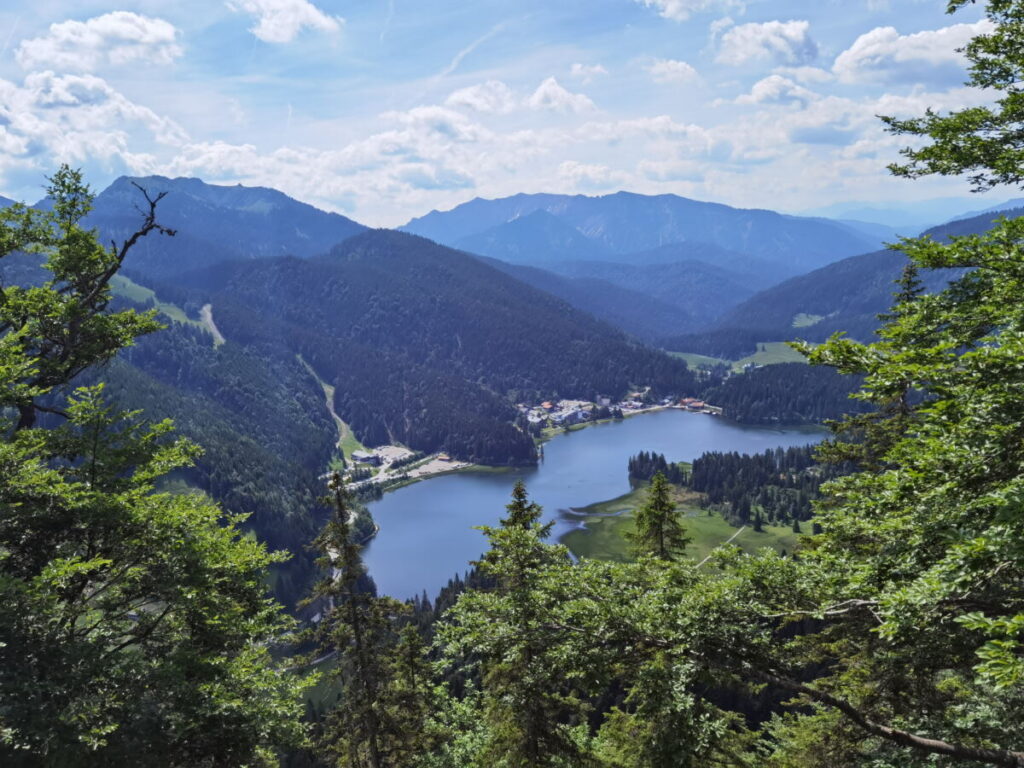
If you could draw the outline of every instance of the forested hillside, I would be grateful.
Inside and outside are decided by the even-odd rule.
[[[908,260],[900,251],[885,250],[848,258],[785,282],[754,295],[722,317],[714,327],[715,331],[738,329],[758,329],[761,341],[795,338],[821,342],[837,331],[844,331],[854,338],[868,341],[879,326],[878,315],[886,311],[896,290],[895,284]],[[922,235],[939,240],[987,231],[993,226],[994,214],[987,213],[932,228]],[[921,278],[927,291],[934,292],[944,287],[958,272],[939,269],[922,271]],[[794,327],[794,321],[801,315],[810,318],[811,322]],[[1023,210],[1004,212],[1010,218],[1022,215]],[[680,347],[677,339],[670,348]]]
[[[108,367],[93,374],[89,380],[106,382],[106,395],[122,408],[141,409],[152,419],[172,418],[178,430],[204,448],[194,467],[180,470],[175,477],[205,492],[231,512],[250,515],[246,525],[273,549],[286,549],[297,556],[277,570],[276,594],[290,605],[300,598],[312,574],[312,563],[304,548],[326,517],[319,500],[322,495],[322,475],[333,454],[338,433],[325,408],[323,391],[296,358],[283,350],[245,348],[231,341],[215,348],[212,337],[202,329],[171,323],[166,330],[127,349]],[[360,523],[360,530],[368,534],[368,521]]]
[[[677,332],[681,329],[694,328],[702,323],[690,308],[668,303],[648,295],[596,277],[569,277],[536,267],[508,263],[494,259],[487,261],[497,269],[537,289],[561,298],[573,306],[643,340],[651,341],[659,339],[667,333]]]
[[[371,444],[399,441],[422,451],[444,450],[461,458],[493,464],[519,464],[534,461],[533,440],[512,426],[515,401],[568,397],[622,396],[635,385],[651,385],[656,392],[679,393],[695,390],[694,376],[678,361],[633,342],[619,332],[546,293],[535,290],[471,256],[401,233],[380,230],[356,236],[316,259],[277,259],[195,273],[183,280],[212,305],[217,325],[227,338],[245,345],[278,345],[304,357],[321,376],[336,386],[336,409],[362,440]]]
[[[850,398],[851,394],[859,390],[863,382],[862,377],[843,375],[832,369],[798,363],[781,363],[755,368],[741,374],[731,376],[719,385],[705,391],[704,397],[706,401],[722,408],[724,416],[741,423],[754,424],[791,424],[814,423],[840,419],[846,415],[864,412],[868,407],[862,401]]]
[[[610,324],[647,341],[651,341],[703,328],[755,291],[745,276],[697,260],[637,265],[607,261],[568,261],[555,263],[546,268],[508,263],[492,259],[489,264],[535,287],[564,299],[574,306]]]

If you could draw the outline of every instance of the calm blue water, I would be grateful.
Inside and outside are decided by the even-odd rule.
[[[641,450],[663,453],[671,461],[691,461],[706,451],[736,451],[754,454],[772,448],[818,443],[826,433],[816,426],[781,429],[742,426],[717,417],[671,409],[599,425],[555,437],[544,445],[545,457],[540,467],[499,473],[461,473],[432,478],[389,493],[369,506],[381,530],[364,552],[365,561],[381,592],[404,600],[425,590],[432,597],[456,573],[462,573],[486,548],[485,538],[472,526],[496,523],[504,514],[514,482],[522,477],[532,498],[543,505],[547,518],[557,520],[552,540],[576,525],[572,518],[560,516],[557,512],[617,497],[629,491],[627,459]]]

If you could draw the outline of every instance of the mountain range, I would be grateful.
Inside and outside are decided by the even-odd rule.
[[[400,230],[430,238],[443,244],[502,259],[543,266],[570,260],[606,260],[613,254],[618,262],[633,263],[628,254],[648,251],[669,244],[695,244],[698,249],[711,246],[789,265],[795,272],[816,268],[839,258],[877,248],[880,240],[851,226],[825,219],[788,216],[767,210],[741,209],[669,195],[650,196],[623,192],[598,197],[539,194],[521,194],[495,200],[475,199],[446,212],[435,211],[407,223]]]
[[[733,308],[705,332],[664,339],[665,347],[679,351],[705,353],[710,348],[728,351],[734,359],[752,353],[757,342],[796,339],[819,342],[836,332],[841,331],[856,339],[870,341],[879,325],[878,316],[890,308],[895,290],[895,282],[908,262],[906,256],[896,250],[882,250],[851,257],[786,281],[758,293]],[[927,230],[925,234],[940,241],[950,237],[982,233],[991,227],[994,213],[984,213],[967,219],[959,219]],[[921,276],[925,291],[939,291],[960,273],[954,270],[925,270]],[[1012,217],[1024,216],[1024,208],[999,212]]]

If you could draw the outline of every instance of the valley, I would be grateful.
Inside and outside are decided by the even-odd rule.
[[[519,2],[264,0],[145,2],[4,0],[0,70],[0,766],[19,768],[1024,768],[1024,48],[1024,0]]]
[[[402,229],[436,237],[439,243],[401,232],[373,231],[265,189],[222,188],[189,179],[122,179],[98,197],[92,220],[113,237],[126,225],[117,208],[138,186],[169,193],[168,219],[186,232],[148,244],[114,285],[123,302],[156,309],[177,329],[203,332],[209,364],[224,367],[229,358],[262,359],[288,369],[296,360],[321,397],[317,443],[331,449],[302,453],[302,491],[287,506],[311,497],[327,466],[351,472],[350,487],[376,509],[380,492],[403,493],[408,485],[436,475],[462,476],[478,467],[511,467],[511,478],[545,457],[551,440],[612,417],[575,406],[544,412],[541,402],[607,403],[626,417],[686,398],[710,401],[731,422],[789,427],[857,410],[844,396],[855,387],[821,369],[803,367],[804,357],[782,342],[802,336],[817,340],[838,325],[857,329],[866,309],[886,306],[898,255],[870,251],[880,230],[704,204],[670,196],[615,195],[603,197],[516,196],[507,200],[478,201],[411,222]],[[232,410],[227,389],[202,385],[187,373],[181,355],[126,354],[138,373],[117,369],[113,387],[127,407],[146,402],[155,412],[198,427],[186,404],[198,398]],[[273,497],[247,497],[257,532],[295,543],[323,512],[311,509],[311,520],[273,523]],[[207,478],[223,472],[230,453],[214,444],[192,481],[217,498],[217,485]],[[117,380],[141,375],[170,383],[182,396],[155,400]],[[729,232],[741,223],[762,237],[739,241]],[[266,401],[271,420],[289,406],[286,398]],[[625,531],[623,520],[593,522],[595,529]],[[984,223],[954,222],[947,231],[965,232]],[[637,387],[650,391],[643,404],[627,397]],[[853,283],[862,299],[836,298]],[[593,497],[565,502],[579,507],[602,500]],[[869,281],[855,276],[889,264]],[[213,221],[231,236],[213,239]],[[230,429],[241,438],[249,429],[239,421]],[[209,444],[205,426],[191,434]],[[820,248],[824,237],[835,247],[827,254]],[[769,317],[756,308],[764,304],[777,313]],[[844,250],[870,253],[841,259]],[[807,273],[808,267],[829,260],[835,262]],[[641,221],[658,233],[641,234]]]

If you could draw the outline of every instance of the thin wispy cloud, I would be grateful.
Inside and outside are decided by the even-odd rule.
[[[496,24],[484,34],[456,53],[447,66],[436,75],[437,78],[443,78],[455,72],[461,64],[464,59],[482,45],[496,36],[507,27],[508,21],[503,21]]]
[[[395,17],[395,0],[388,0],[388,9],[384,24],[379,37],[380,41],[383,42]]]

